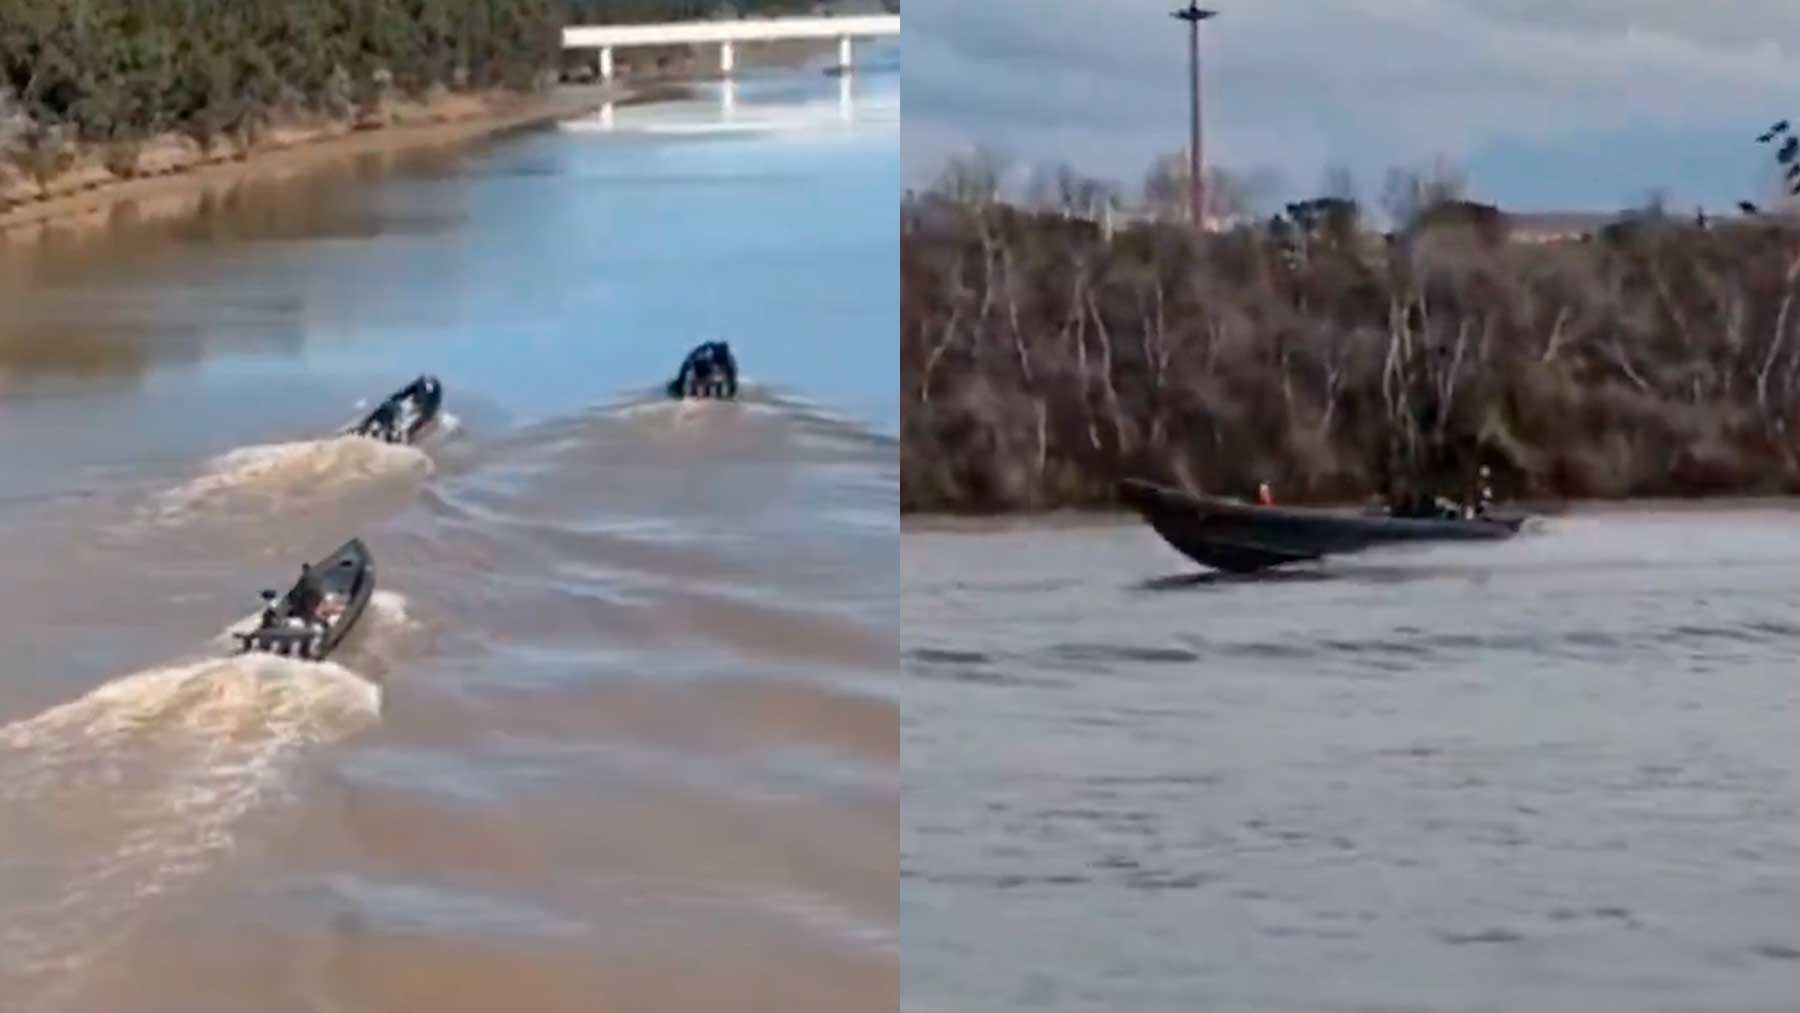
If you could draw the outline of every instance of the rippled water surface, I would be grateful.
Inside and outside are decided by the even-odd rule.
[[[1800,511],[1747,506],[1715,511],[1574,513],[1510,544],[1362,555],[1280,578],[1208,578],[1139,524],[1101,519],[1025,525],[936,525],[907,530],[902,550],[905,817],[901,837],[906,1010],[1788,1010],[1800,978],[1800,723],[1793,652],[1800,646]]]
[[[715,90],[686,103],[617,109],[611,130],[544,129],[454,150],[372,159],[186,198],[0,248],[0,1011],[892,1009],[898,984],[897,483],[894,362],[897,79],[863,77],[846,113],[837,81],[801,73],[743,82],[726,110]],[[368,612],[327,664],[230,656],[227,631],[298,570],[355,534],[375,555],[379,589]],[[329,437],[364,404],[429,369],[445,381],[447,415],[418,448]],[[691,345],[730,339],[749,379],[741,403],[674,405],[654,395]]]

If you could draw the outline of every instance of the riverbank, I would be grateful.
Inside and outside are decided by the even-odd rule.
[[[1195,238],[1184,229],[1146,223],[1110,235],[1092,224],[995,204],[973,206],[931,196],[902,207],[902,511],[992,513],[1116,507],[1116,481],[1131,476],[1248,499],[1267,481],[1285,503],[1357,503],[1406,481],[1446,489],[1465,488],[1476,465],[1491,466],[1500,499],[1550,501],[1778,495],[1800,493],[1800,312],[1800,234],[1776,224],[1711,229],[1651,219],[1586,240],[1516,245],[1474,229],[1428,226],[1374,247],[1323,227],[1304,235],[1258,227]]]
[[[114,208],[133,202],[158,200],[258,176],[286,173],[342,158],[448,145],[591,113],[610,102],[627,102],[643,96],[639,85],[615,83],[603,86],[564,87],[543,94],[493,93],[482,95],[448,94],[429,101],[392,104],[376,116],[354,121],[293,122],[269,130],[248,148],[220,142],[206,148],[181,135],[165,135],[139,146],[133,165],[123,174],[107,166],[105,155],[97,149],[82,150],[65,170],[42,181],[0,174],[0,234],[0,242],[31,236],[51,227],[104,220]]]

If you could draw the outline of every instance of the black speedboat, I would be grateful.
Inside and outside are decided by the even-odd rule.
[[[1431,518],[1352,513],[1323,509],[1258,506],[1227,499],[1196,495],[1139,480],[1126,480],[1119,485],[1120,498],[1135,509],[1174,548],[1203,565],[1230,572],[1245,573],[1383,546],[1408,543],[1494,541],[1509,539],[1519,531],[1526,517],[1486,514],[1465,518]]]
[[[737,395],[737,364],[727,342],[705,342],[691,351],[680,367],[677,376],[666,385],[666,391],[671,398],[731,399]]]
[[[367,607],[375,585],[374,563],[367,549],[359,539],[353,539],[322,560],[302,568],[302,576],[285,597],[270,589],[262,593],[265,605],[255,630],[233,634],[240,640],[243,652],[257,651],[321,661],[343,640]]]
[[[380,403],[364,418],[346,427],[340,432],[344,435],[357,435],[397,444],[412,444],[437,417],[443,399],[443,389],[440,381],[430,375],[422,375]]]

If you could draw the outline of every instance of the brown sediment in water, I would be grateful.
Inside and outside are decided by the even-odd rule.
[[[451,95],[431,102],[399,104],[388,109],[379,126],[330,121],[274,128],[247,150],[223,145],[206,149],[170,136],[153,139],[143,145],[137,174],[125,179],[100,166],[97,155],[80,159],[68,172],[33,188],[26,201],[0,213],[0,240],[37,235],[46,226],[102,225],[123,204],[179,202],[180,197],[212,187],[264,176],[286,174],[350,156],[383,154],[455,144],[498,133],[587,114],[610,102],[633,101],[637,90],[624,84],[600,87],[565,88],[544,94]]]
[[[394,933],[378,934],[352,928],[301,936],[238,923],[227,926],[195,925],[159,940],[154,957],[108,968],[105,979],[82,995],[84,1007],[95,1011],[139,1009],[144,979],[154,977],[170,1001],[200,1007],[219,994],[260,994],[272,1009],[335,1008],[340,997],[354,997],[353,1008],[374,1011],[431,1010],[447,1013],[502,1010],[577,1011],[628,1009],[839,1011],[896,1008],[900,987],[897,962],[853,955],[823,957],[809,946],[737,932],[713,931],[696,945],[672,952],[668,947],[640,945],[596,952],[590,947],[545,945],[529,950],[494,940]],[[256,956],[246,961],[232,948],[242,940],[251,940]],[[380,946],[367,945],[375,934]]]
[[[1,590],[0,635],[9,657],[0,718],[0,814],[11,858],[0,869],[1,995],[4,1010],[359,1009],[894,1009],[898,1001],[900,784],[892,444],[811,409],[760,400],[689,410],[619,389],[622,378],[584,358],[593,386],[535,421],[514,418],[499,376],[455,384],[458,334],[511,342],[482,289],[514,306],[508,278],[474,263],[594,178],[630,145],[544,131],[426,150],[369,154],[121,203],[99,232],[52,226],[42,242],[0,243],[1,369],[29,346],[20,397],[7,400],[0,556],[26,583]],[[289,588],[297,568],[357,534],[378,565],[376,600],[329,662],[356,677],[282,680],[293,660],[186,661],[232,647],[219,633],[258,610],[258,588]],[[468,412],[469,426],[416,449],[308,438],[350,418],[355,400],[389,390],[396,331],[453,382],[448,411]],[[601,260],[555,281],[588,289]],[[155,380],[121,391],[112,381],[155,371]],[[381,606],[404,594],[404,619]],[[534,345],[539,363],[566,357]]]

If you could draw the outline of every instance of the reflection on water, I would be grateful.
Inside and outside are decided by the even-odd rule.
[[[444,163],[444,153],[373,153],[317,167],[298,176],[260,175],[237,180],[198,182],[192,187],[118,204],[104,220],[47,224],[35,236],[17,232],[0,241],[0,393],[29,394],[41,381],[110,379],[139,381],[153,366],[186,367],[218,353],[240,350],[289,358],[299,355],[308,337],[308,292],[277,277],[239,276],[222,263],[233,252],[246,261],[258,260],[253,243],[373,242],[385,237],[448,232],[464,221],[458,214],[383,207],[366,185],[394,174],[425,171]]]
[[[1800,516],[1788,509],[1718,512],[1573,514],[1508,544],[1366,553],[1279,577],[1193,579],[1194,567],[1134,520],[907,531],[903,555],[906,819],[901,830],[906,1010],[1249,1009],[1253,1010],[1780,1009],[1792,1004],[1794,859],[1800,850],[1800,748],[1793,733],[1793,653],[1800,644]]]
[[[593,1009],[597,1000],[631,1009],[873,1009],[897,1002],[898,664],[894,229],[895,133],[616,140],[546,129],[465,149],[361,161],[289,180],[250,183],[88,232],[64,230],[0,248],[0,637],[0,1009],[24,1011]],[[229,656],[228,628],[254,615],[257,595],[355,534],[372,550],[379,588],[372,606],[328,664]],[[446,416],[416,449],[329,436],[370,403],[426,368],[446,381]],[[676,404],[647,396],[704,337],[728,337],[750,376],[740,404]],[[816,100],[836,87],[824,79],[783,85]]]
[[[837,122],[840,81],[819,75],[747,77],[732,123],[705,97],[622,107],[619,136],[548,130],[454,148],[368,155],[284,176],[257,175],[119,205],[99,227],[46,227],[37,240],[0,242],[0,391],[26,394],[46,383],[107,377],[141,384],[153,369],[203,365],[202,382],[268,370],[342,373],[384,368],[406,376],[428,360],[453,388],[479,388],[509,412],[536,417],[589,404],[593,390],[646,389],[667,379],[688,347],[708,339],[728,338],[756,382],[822,395],[891,432],[898,426],[898,396],[886,358],[852,353],[842,336],[891,329],[899,305],[891,203],[897,192],[897,74],[859,77],[852,127]],[[811,242],[791,241],[796,221],[810,223]],[[577,370],[545,371],[547,358],[579,366]]]
[[[831,76],[836,99],[818,96],[813,89],[796,89],[791,76],[735,78],[692,87],[685,101],[648,106],[628,101],[605,103],[594,115],[561,124],[566,131],[629,134],[715,136],[743,133],[853,137],[866,132],[890,130],[899,117],[899,97],[889,74],[878,71]]]

